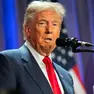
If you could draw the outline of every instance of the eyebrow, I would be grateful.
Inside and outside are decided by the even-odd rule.
[[[47,20],[43,19],[39,20],[38,22],[42,21],[49,22]],[[51,21],[54,22],[58,23],[60,21]]]
[[[41,21],[45,21],[48,22],[44,19],[41,19],[40,21],[39,19],[39,23]]]

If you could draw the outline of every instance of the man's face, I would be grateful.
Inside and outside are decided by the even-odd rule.
[[[45,11],[38,12],[35,16],[31,22],[32,23],[28,25],[29,30],[28,31],[28,35],[27,33],[28,40],[35,50],[42,55],[44,55],[42,56],[48,55],[53,51],[56,46],[55,42],[58,37],[59,37],[60,33],[61,23],[61,19],[59,15],[53,10],[43,10]]]

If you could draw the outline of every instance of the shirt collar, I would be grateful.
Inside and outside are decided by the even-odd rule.
[[[26,40],[25,44],[32,54],[34,56],[35,60],[43,66],[45,66],[43,62],[42,61],[44,57],[45,56],[40,55],[32,46],[29,42],[29,41]],[[52,61],[51,57],[51,54],[50,53],[49,57]]]

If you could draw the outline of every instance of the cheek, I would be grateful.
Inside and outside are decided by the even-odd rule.
[[[44,35],[45,29],[46,28],[39,28],[37,25],[36,28],[36,34],[38,37],[42,37]]]
[[[60,31],[58,31],[55,33],[55,37],[58,38],[60,35]]]
[[[42,41],[43,35],[44,34],[40,32],[36,32],[35,36],[35,40],[39,43],[43,42]]]
[[[56,36],[58,36],[59,38],[60,32],[61,27],[59,26],[56,28],[55,29]]]
[[[38,39],[39,38],[42,36],[42,30],[39,28],[38,28],[37,24],[33,31],[34,33],[34,37]]]

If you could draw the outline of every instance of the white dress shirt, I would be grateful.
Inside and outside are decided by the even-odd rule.
[[[46,67],[42,60],[43,60],[44,56],[41,55],[37,52],[36,51],[28,41],[26,41],[25,44],[30,51],[34,57],[40,68],[47,79],[48,83],[49,81],[50,86],[51,86],[50,82],[48,78],[47,72],[46,71]],[[60,89],[62,93],[63,94],[64,94],[64,91],[62,85],[58,76],[55,70],[54,70],[57,78]],[[51,57],[51,53],[49,57],[52,61]]]

